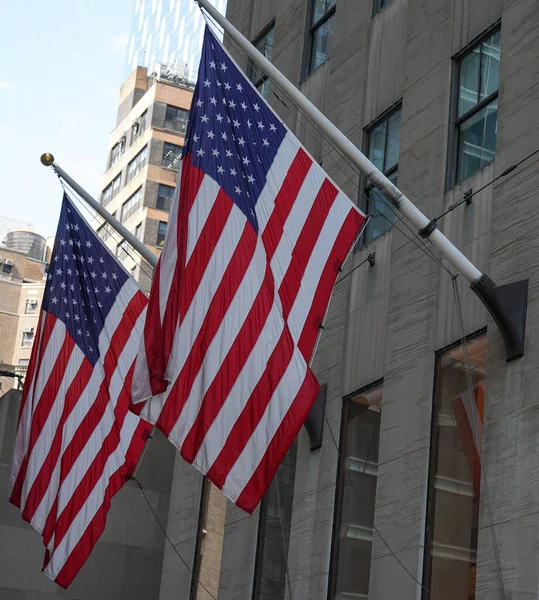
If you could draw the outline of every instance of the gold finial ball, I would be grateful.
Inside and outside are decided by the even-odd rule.
[[[40,158],[41,163],[45,166],[49,167],[50,166],[54,163],[54,157],[51,153],[47,152],[43,154],[42,154]]]

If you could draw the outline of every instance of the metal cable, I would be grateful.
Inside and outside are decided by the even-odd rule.
[[[496,177],[471,194],[470,195],[466,195],[459,201],[453,205],[448,208],[448,209],[435,219],[436,220],[440,219],[452,211],[465,202],[468,202],[471,198],[485,189],[500,179],[508,175],[524,162],[535,155],[535,154],[539,153],[539,149],[537,149],[513,165],[506,169]]]
[[[388,543],[382,535],[374,522],[373,523],[373,528],[387,549],[393,557],[403,569],[414,581],[424,591],[429,594],[429,598],[433,598],[436,600],[443,600],[441,598],[432,592],[417,579],[402,562],[391,548]],[[326,414],[324,412],[324,418],[339,457],[343,460],[344,458],[339,448]],[[350,475],[345,468],[345,474],[348,478],[349,483],[358,501],[361,502],[361,500]]]
[[[198,583],[207,593],[213,600],[217,600],[213,595],[204,585],[180,554],[175,545],[170,538],[167,533],[156,514],[145,492],[143,487],[139,481],[135,476],[132,476],[132,480],[136,482],[140,489],[143,495],[145,500],[149,507],[153,515],[156,522],[166,538],[170,545],[181,561]]]
[[[467,342],[465,334],[464,322],[461,301],[457,283],[456,275],[452,280],[456,311],[461,333],[461,344],[463,348],[466,377],[467,381],[469,410],[467,412],[471,417],[474,436],[476,440],[478,454],[481,466],[483,463],[483,456],[481,444],[479,443],[480,437],[479,424],[477,420],[476,408],[474,398],[474,388],[471,376],[471,365],[469,361]],[[495,530],[486,472],[484,472],[482,479],[482,487],[484,491],[485,499],[485,504],[489,517],[491,531],[492,535],[496,566],[502,600],[506,599],[498,544]]]

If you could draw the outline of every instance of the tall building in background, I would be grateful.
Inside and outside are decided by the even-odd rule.
[[[102,179],[100,202],[158,256],[163,246],[172,196],[176,182],[193,88],[190,83],[177,83],[164,76],[155,75],[149,76],[146,67],[136,67],[121,87],[118,111],[117,125],[111,135],[107,163],[107,170]],[[98,229],[98,234],[148,293],[151,285],[151,267],[139,258],[111,227],[103,223]]]
[[[172,77],[193,79],[199,62],[205,21],[198,6],[194,0],[135,0],[130,37],[128,43],[125,70],[126,76],[138,66],[146,66],[150,73],[163,71]],[[212,0],[212,4],[223,14],[226,12],[227,0]]]

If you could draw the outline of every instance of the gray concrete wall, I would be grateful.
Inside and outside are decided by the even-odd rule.
[[[60,597],[81,600],[149,600],[159,598],[164,547],[164,537],[138,487],[134,482],[127,483],[113,499],[105,530],[89,558],[68,590],[64,590],[48,579],[41,571],[44,553],[44,547],[40,535],[22,520],[18,509],[8,502],[9,473],[17,423],[20,394],[14,390],[1,398],[0,403],[0,599],[5,600],[49,600]],[[137,475],[154,510],[164,525],[167,520],[174,450],[172,445],[158,432],[152,440]]]
[[[228,17],[251,39],[271,18],[276,18],[274,63],[360,147],[364,128],[402,98],[402,123],[398,186],[429,216],[436,216],[461,199],[467,189],[477,190],[510,165],[537,148],[539,125],[539,26],[536,0],[395,0],[373,17],[371,0],[337,0],[335,46],[330,60],[305,80],[302,76],[307,2],[296,0],[273,2],[229,0]],[[461,332],[455,309],[451,276],[396,228],[352,256],[346,269],[355,267],[371,252],[376,250],[376,266],[362,266],[336,290],[314,366],[320,382],[329,384],[326,411],[333,434],[339,437],[343,396],[384,377],[384,390],[375,523],[396,556],[417,579],[422,580],[435,358],[435,352],[460,339]],[[471,206],[463,205],[440,221],[440,229],[482,270],[488,271],[500,283],[531,277],[526,356],[522,360],[506,365],[500,333],[462,277],[457,279],[463,307],[465,335],[489,325],[484,444],[486,484],[489,488],[508,598],[537,595],[538,497],[537,451],[539,436],[537,382],[539,306],[537,299],[537,213],[538,163],[532,159],[514,174],[476,195]],[[452,81],[452,57],[501,18],[502,38],[497,154],[494,162],[458,186],[446,188]],[[337,452],[326,427],[322,448],[311,454],[305,432],[300,432],[289,560],[291,589],[293,598],[327,598],[337,470]],[[256,528],[249,517],[242,519],[229,507],[229,534],[225,535],[225,547],[236,553],[227,556],[222,568],[221,595],[228,600],[250,599],[253,573],[248,569],[235,570],[256,546]],[[317,134],[304,131],[310,127],[294,110],[271,98],[271,104],[340,186],[355,200],[360,178]],[[369,599],[421,598],[421,589],[396,561],[378,535],[374,537]],[[476,598],[499,598],[498,581],[494,568],[491,532],[483,493]]]

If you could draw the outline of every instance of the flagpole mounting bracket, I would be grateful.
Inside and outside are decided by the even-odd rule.
[[[483,303],[495,321],[502,335],[505,344],[506,356],[506,361],[510,362],[523,356],[525,347],[525,335],[527,312],[529,279],[502,285],[496,285],[484,272],[479,279],[472,283],[470,287]]]

